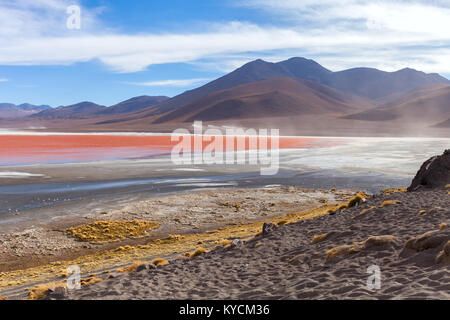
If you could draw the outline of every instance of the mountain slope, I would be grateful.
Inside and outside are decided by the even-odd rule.
[[[49,105],[33,105],[28,103],[24,103],[16,106],[18,108],[24,110],[36,112],[40,112],[40,111],[52,109]]]
[[[0,118],[5,118],[3,119],[10,118],[14,118],[26,116],[31,114],[33,113],[17,108],[15,105],[11,104],[3,103],[1,104],[0,105]]]
[[[445,84],[450,84],[449,80],[437,74],[426,74],[422,72],[407,68],[394,72],[386,72],[370,68],[356,68],[343,71],[332,73],[329,78],[325,80],[324,84],[339,90],[371,99],[376,99],[397,93],[406,92],[425,85],[438,83]]]
[[[288,76],[285,70],[276,64],[263,61],[259,59],[246,64],[232,72],[207,84],[195,89],[187,91],[173,98],[158,105],[156,109],[152,110],[147,114],[142,115],[145,116],[151,116],[164,113],[190,103],[210,93],[238,86],[239,85],[261,80],[279,77],[283,77]]]
[[[131,117],[126,117],[125,121],[142,118],[151,117],[165,113],[193,102],[198,99],[203,97],[210,93],[232,88],[240,85],[262,80],[275,78],[286,77],[316,81],[321,81],[331,72],[312,60],[301,58],[291,58],[291,59],[276,63],[267,62],[260,59],[250,62],[235,70],[221,77],[198,88],[187,91],[171,99],[159,104]],[[119,118],[114,122],[120,122]]]
[[[431,84],[427,85],[411,90],[407,92],[396,93],[376,100],[376,102],[379,106],[386,107],[391,107],[402,104],[410,100],[433,93],[435,91],[443,88],[449,85],[447,84],[442,84],[436,83],[438,84]]]
[[[434,127],[439,128],[450,128],[450,118],[445,121],[439,123],[435,125],[434,126]]]
[[[107,116],[113,116],[123,114],[133,113],[165,101],[170,98],[163,96],[138,96],[119,103],[110,107],[103,106],[90,102],[83,102],[68,106],[64,106],[49,110],[45,110],[39,113],[31,115],[32,118],[38,118],[42,120],[63,119],[86,119]]]
[[[373,121],[402,120],[414,123],[415,122],[432,122],[436,123],[445,119],[450,118],[450,85],[434,89],[428,90],[421,88],[414,92],[410,92],[405,96],[407,97],[399,100],[403,102],[397,105],[378,108],[354,114],[344,117],[346,119]]]
[[[51,109],[51,107],[46,105],[39,106],[26,103],[19,105],[17,105],[9,103],[0,103],[0,118],[5,118],[3,119],[12,118],[16,118],[28,116],[42,111],[44,110]]]
[[[293,79],[284,77],[263,80],[212,93],[184,106],[159,117],[154,123],[175,122],[191,122],[195,120],[211,121],[218,120],[253,118],[266,118],[299,115],[344,114],[367,107],[366,102],[353,99],[335,90],[311,81]]]
[[[97,115],[110,115],[135,112],[140,110],[160,103],[171,98],[164,96],[138,96],[119,103],[98,112]]]
[[[333,72],[325,68],[316,62],[305,58],[295,57],[284,61],[278,62],[276,65],[282,68],[286,73],[286,75],[290,75],[291,77],[304,80],[308,80],[324,84],[326,83],[328,78],[333,74]]]
[[[41,112],[31,115],[30,117],[35,119],[44,120],[67,119],[85,119],[93,117],[99,112],[104,110],[108,107],[98,105],[94,103],[90,102],[83,102],[68,106],[64,106],[53,109],[45,110]]]

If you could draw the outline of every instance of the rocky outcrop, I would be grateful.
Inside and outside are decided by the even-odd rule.
[[[436,263],[441,264],[450,264],[450,241],[449,239],[445,245],[444,245],[443,249],[438,255],[436,258]]]
[[[424,163],[408,188],[409,192],[418,190],[426,188],[430,189],[439,188],[443,188],[450,183],[450,149],[447,149],[442,155],[433,157],[428,160]]]

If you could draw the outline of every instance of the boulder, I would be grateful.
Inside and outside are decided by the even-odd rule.
[[[262,234],[265,235],[269,234],[270,233],[276,228],[275,224],[271,223],[264,223],[262,229]]]
[[[47,298],[50,299],[63,299],[67,297],[67,288],[65,287],[59,286],[61,287],[53,287],[48,289],[47,294]]]
[[[413,180],[411,185],[407,188],[408,192],[416,191],[422,189],[428,189],[443,188],[450,183],[450,149],[444,151],[442,155],[433,157],[428,160],[423,164]]]
[[[156,269],[156,266],[152,264],[143,264],[139,265],[136,269],[135,272],[139,272],[148,270],[152,269]]]
[[[124,273],[115,272],[111,272],[107,277],[107,279],[111,279],[118,278],[124,275]]]

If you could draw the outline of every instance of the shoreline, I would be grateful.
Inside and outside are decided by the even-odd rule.
[[[22,171],[32,175],[25,178],[1,178],[0,195],[0,233],[4,219],[11,221],[25,219],[33,215],[41,215],[44,208],[49,212],[45,215],[51,218],[51,213],[58,210],[62,212],[79,211],[84,208],[92,210],[94,205],[109,207],[127,200],[127,194],[132,200],[153,196],[191,190],[216,188],[220,187],[257,188],[275,184],[314,189],[327,189],[338,186],[343,189],[361,190],[372,193],[391,187],[402,187],[408,183],[412,176],[404,173],[393,174],[392,172],[374,171],[370,172],[363,168],[331,169],[322,169],[293,164],[287,165],[282,163],[279,172],[273,176],[260,176],[259,166],[232,166],[220,165],[174,166],[165,159],[156,159],[152,161],[121,161],[117,162],[64,165],[40,165],[26,168]],[[18,172],[18,168],[7,168],[12,172]],[[286,156],[288,160],[291,156],[288,152]]]
[[[45,228],[14,233],[7,235],[0,235],[4,246],[0,246],[0,251],[10,247],[8,240],[13,241],[16,247],[22,243],[24,248],[29,247],[34,249],[28,252],[20,252],[21,257],[10,260],[14,267],[10,268],[4,263],[0,270],[1,295],[18,291],[34,283],[39,283],[38,278],[43,277],[41,281],[48,282],[52,279],[61,279],[59,275],[64,273],[62,267],[70,261],[91,265],[91,269],[87,273],[111,271],[145,257],[156,257],[155,252],[167,257],[164,253],[164,244],[157,243],[175,234],[187,238],[173,245],[185,251],[195,250],[200,240],[203,246],[208,247],[227,239],[239,239],[254,235],[264,222],[275,221],[289,217],[297,220],[295,213],[306,211],[310,212],[325,205],[328,209],[349,198],[352,193],[347,191],[306,190],[297,188],[274,187],[263,189],[252,189],[202,190],[176,195],[176,204],[172,195],[157,199],[147,200],[129,204],[123,208],[105,215],[93,213],[77,220],[51,223]],[[152,234],[138,238],[101,243],[75,241],[63,233],[68,227],[82,224],[87,224],[100,220],[113,221],[139,219],[156,222],[162,227],[157,230],[151,230]],[[52,255],[42,259],[37,258],[34,247],[41,248],[50,242],[41,243],[48,238],[58,243],[51,251]],[[135,253],[127,255],[120,251],[117,255],[116,249],[131,246],[141,251],[140,256]],[[149,216],[145,207],[154,206],[162,208],[162,212]],[[237,213],[233,203],[243,202]],[[186,196],[192,204],[181,212],[186,205]],[[26,241],[34,237],[34,245]],[[103,265],[99,266],[100,257],[103,257]],[[16,270],[19,265],[28,268]],[[52,250],[60,250],[60,255],[56,254]],[[63,251],[71,253],[64,257]],[[257,200],[264,194],[264,200]],[[156,245],[148,245],[156,242]],[[22,262],[28,261],[28,265]]]

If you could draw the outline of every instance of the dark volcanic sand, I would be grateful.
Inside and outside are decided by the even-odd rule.
[[[450,227],[439,229],[442,222],[450,223],[450,196],[446,190],[412,193],[400,193],[378,196],[356,207],[331,215],[312,220],[281,226],[265,236],[260,236],[234,248],[220,248],[196,258],[172,261],[170,265],[127,274],[73,291],[68,295],[69,299],[450,299],[450,264],[436,264],[436,257],[450,238]],[[392,235],[396,237],[392,242],[372,247],[368,246],[354,253],[339,256],[327,263],[325,252],[332,248],[366,240],[369,236]],[[426,250],[420,251],[405,248],[406,241],[431,230],[440,230],[433,234]],[[372,265],[378,265],[381,270],[381,290],[370,291],[366,286],[368,277],[367,268]],[[325,240],[315,243],[311,242],[313,235],[329,234]],[[386,199],[402,201],[400,203],[380,208]],[[377,207],[358,217],[360,211],[373,206]],[[419,210],[426,210],[425,214],[419,215]]]

